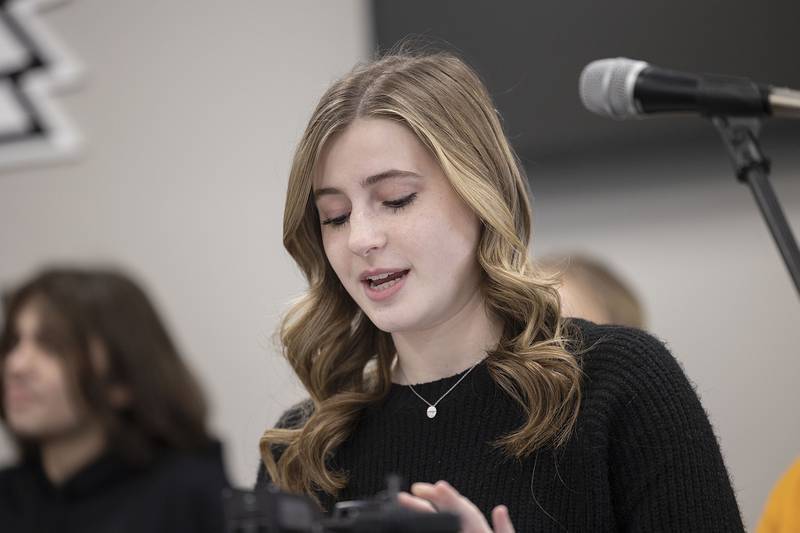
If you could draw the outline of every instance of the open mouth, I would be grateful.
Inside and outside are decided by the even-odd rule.
[[[408,274],[409,270],[400,271],[370,276],[364,281],[370,289],[378,292],[386,290],[397,284],[402,278]]]

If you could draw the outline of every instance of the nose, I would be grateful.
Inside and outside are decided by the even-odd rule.
[[[368,213],[356,213],[354,209],[349,216],[349,230],[348,245],[351,251],[358,256],[365,257],[374,251],[379,249],[385,246],[387,241],[386,232],[376,217],[372,216]]]
[[[30,368],[33,358],[32,350],[28,349],[24,343],[19,343],[7,353],[3,359],[3,366],[4,374],[11,376],[12,375],[20,375]]]

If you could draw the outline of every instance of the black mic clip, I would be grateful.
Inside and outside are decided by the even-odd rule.
[[[771,166],[769,159],[763,154],[758,140],[761,127],[761,119],[750,117],[720,116],[712,116],[711,120],[719,132],[732,160],[737,178],[740,182],[747,183],[749,174],[754,171],[759,171],[766,175],[770,174]]]

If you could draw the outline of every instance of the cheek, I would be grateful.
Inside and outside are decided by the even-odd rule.
[[[458,206],[449,205],[449,211],[441,211],[429,214],[420,220],[409,237],[421,247],[425,247],[428,251],[428,255],[439,265],[447,270],[455,268],[460,268],[467,264],[477,263],[477,246],[480,234],[480,225],[477,218],[471,211],[466,211]]]
[[[6,404],[9,427],[21,435],[33,438],[41,438],[60,433],[76,426],[82,420],[82,412],[78,407],[71,387],[66,378],[62,362],[49,356],[41,356],[18,383],[8,372],[3,372],[3,384],[6,391],[15,386],[21,388],[22,396],[12,401],[4,397],[3,400]]]
[[[335,233],[332,232],[327,235],[324,235],[322,240],[324,252],[329,263],[334,271],[341,280],[347,271],[348,263],[348,251],[346,248],[347,241],[339,233],[343,234],[345,230],[339,230]]]
[[[65,372],[61,365],[57,364],[46,374],[46,385],[43,389],[43,396],[47,398],[47,402],[50,407],[54,422],[60,422],[67,425],[75,422],[80,419],[80,411],[77,406],[76,395],[73,391],[66,377]]]

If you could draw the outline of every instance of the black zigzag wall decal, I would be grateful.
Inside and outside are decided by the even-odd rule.
[[[41,19],[41,15],[47,10],[65,2],[50,0],[0,0],[0,168],[61,159],[75,155],[79,150],[82,140],[77,130],[53,99],[54,95],[74,86],[82,76],[82,69]]]

